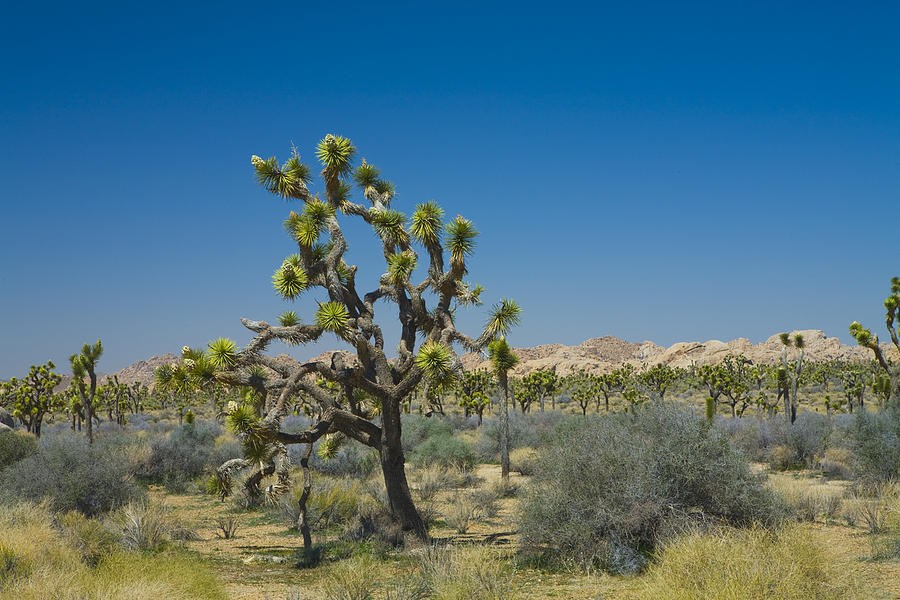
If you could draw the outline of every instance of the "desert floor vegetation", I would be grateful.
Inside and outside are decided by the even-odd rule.
[[[900,593],[900,490],[883,466],[859,458],[880,442],[859,438],[860,431],[892,434],[883,414],[834,418],[825,426],[819,416],[798,418],[789,437],[771,420],[723,417],[710,423],[701,412],[675,400],[608,415],[520,414],[511,417],[511,471],[509,484],[502,483],[492,414],[477,428],[457,414],[427,418],[409,414],[404,444],[411,456],[438,458],[410,461],[409,478],[412,495],[429,529],[428,545],[401,530],[391,518],[380,472],[368,449],[345,442],[337,452],[312,452],[312,489],[306,506],[314,550],[306,551],[297,526],[300,485],[280,498],[248,507],[237,495],[223,500],[209,484],[216,462],[240,451],[236,440],[200,408],[195,423],[138,419],[136,428],[96,429],[93,450],[116,459],[98,460],[92,473],[77,466],[87,447],[82,436],[50,423],[39,440],[21,431],[0,433],[5,462],[0,469],[0,598],[44,598],[53,585],[62,598],[140,597],[273,599],[390,598],[766,598],[893,598]],[[59,486],[24,486],[18,472],[40,468],[45,477],[60,477],[54,465],[68,463],[96,488],[59,479]],[[167,448],[173,438],[195,450],[190,459],[178,460]],[[784,465],[770,459],[780,446],[805,457]],[[122,478],[116,491],[101,487],[113,474]],[[154,456],[165,469],[149,468]]]

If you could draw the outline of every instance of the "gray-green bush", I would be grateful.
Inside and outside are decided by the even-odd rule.
[[[151,451],[148,459],[139,474],[142,478],[163,484],[172,491],[178,492],[185,491],[190,483],[205,474],[209,474],[228,459],[243,456],[238,440],[233,440],[217,444],[217,439],[222,433],[222,428],[216,422],[198,421],[176,428],[166,435],[152,439],[150,445]]]
[[[417,465],[439,465],[448,467],[453,466],[468,470],[474,467],[477,462],[477,456],[471,446],[464,440],[451,434],[439,434],[429,438],[417,446],[410,455],[410,463]]]
[[[36,452],[37,450],[37,442],[35,437],[30,434],[22,433],[14,431],[0,431],[0,472],[6,467]]]
[[[853,444],[857,459],[856,466],[856,477],[866,482],[881,483],[900,478],[900,408],[889,408],[879,413],[866,413],[862,412],[857,415],[853,432]]]
[[[524,494],[521,510],[521,536],[526,552],[535,554],[552,566],[571,564],[587,571],[597,567],[616,572],[632,572],[643,568],[651,552],[666,538],[699,525],[724,522],[736,525],[779,522],[787,512],[783,505],[763,483],[763,476],[753,474],[746,458],[732,448],[726,437],[690,410],[672,404],[652,403],[626,414],[614,414],[600,417],[570,419],[563,423],[541,455],[534,479]]]
[[[98,438],[93,445],[89,445],[84,437],[61,436],[50,438],[42,438],[36,453],[26,457],[5,469],[0,484],[0,497],[9,500],[24,500],[37,503],[47,498],[53,510],[59,512],[76,510],[87,516],[102,514],[143,496],[144,492],[134,481],[133,465],[127,453],[127,446],[104,443],[104,438]]]

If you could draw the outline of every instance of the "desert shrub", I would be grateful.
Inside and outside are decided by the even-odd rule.
[[[226,515],[224,516],[218,517],[213,520],[216,532],[216,535],[222,539],[229,540],[235,538],[240,525],[239,521],[235,515]]]
[[[446,436],[452,436],[453,432],[453,428],[449,422],[438,417],[426,417],[419,415],[403,415],[402,419],[401,442],[405,453],[410,453],[418,446],[428,439],[439,435]]]
[[[855,454],[852,450],[841,447],[832,447],[826,450],[823,458],[820,463],[820,467],[825,475],[830,477],[847,480],[852,478],[856,470],[856,465],[857,459]]]
[[[329,600],[368,600],[374,590],[377,583],[375,560],[370,556],[362,554],[342,561],[331,567],[324,578],[322,589],[325,597]]]
[[[323,528],[327,528],[331,525],[339,525],[344,526],[350,523],[367,507],[374,505],[374,501],[360,482],[346,478],[342,479],[324,478],[318,477],[314,483],[307,503],[308,513],[312,522]],[[295,501],[301,492],[300,485],[294,489]]]
[[[66,526],[54,527],[52,515],[46,506],[17,505],[0,512],[0,569],[5,555],[14,557],[17,563],[35,575],[6,580],[0,587],[0,600],[43,600],[47,598],[126,598],[140,600],[163,598],[170,600],[222,600],[226,597],[220,584],[206,565],[194,556],[175,551],[159,554],[138,554],[114,548],[101,552],[95,567],[84,560],[83,549],[76,547],[85,536],[84,530],[75,535],[65,527],[82,529],[87,521],[71,522]]]
[[[443,512],[445,522],[458,533],[463,534],[467,532],[472,522],[476,516],[478,507],[471,495],[457,493],[450,501]]]
[[[352,441],[346,441],[332,458],[324,459],[318,454],[317,447],[310,458],[310,466],[317,472],[336,477],[366,478],[380,469],[380,458],[376,450]],[[294,464],[299,465],[301,458],[305,453],[305,445],[298,444],[289,447],[289,455]]]
[[[486,519],[494,518],[499,512],[499,502],[500,495],[493,487],[475,489],[471,493],[471,497],[476,506],[476,517]]]
[[[849,497],[844,502],[843,514],[848,523],[862,526],[869,534],[876,535],[884,532],[894,514],[900,512],[900,484],[890,481],[852,486],[849,491]]]
[[[800,520],[809,521],[815,521],[821,517],[829,524],[840,511],[844,490],[839,487],[833,487],[825,485],[813,479],[796,477],[789,474],[779,474],[769,477],[768,482],[784,501],[789,508]]]
[[[102,514],[143,496],[144,492],[134,481],[127,456],[121,447],[105,447],[102,438],[90,446],[84,438],[68,436],[41,439],[37,452],[7,467],[0,482],[0,496],[10,500],[24,500],[36,503],[48,498],[52,509],[58,512],[77,510],[87,516]]]
[[[826,415],[809,411],[799,412],[795,421],[790,427],[786,437],[786,442],[794,451],[798,461],[807,467],[814,467],[818,459],[824,455],[833,429],[832,420]]]
[[[854,576],[858,570],[849,559],[830,548],[818,532],[795,526],[773,532],[757,528],[742,530],[729,529],[711,532],[690,534],[666,546],[650,568],[637,596],[638,600],[690,600],[701,598],[763,600],[775,598],[782,600],[847,600],[868,597]]]
[[[626,414],[571,419],[561,424],[554,439],[542,451],[535,477],[526,490],[521,507],[521,539],[527,552],[537,553],[545,562],[558,567],[570,563],[587,571],[597,566],[612,571],[634,571],[640,569],[659,542],[687,528],[714,521],[743,525],[755,522],[776,523],[786,515],[784,505],[764,483],[764,476],[752,474],[747,459],[733,449],[726,438],[690,410],[673,404],[652,403]]]
[[[164,436],[153,439],[150,444],[151,449],[150,456],[140,473],[141,477],[164,485],[172,492],[182,492],[188,489],[190,483],[203,475],[211,472],[228,459],[243,456],[238,440],[231,437],[220,437],[222,433],[221,426],[214,422],[206,421],[197,421],[177,428]]]
[[[455,466],[467,470],[473,468],[477,462],[477,457],[471,446],[464,440],[451,434],[439,434],[429,438],[415,447],[410,456],[410,462],[415,465],[439,465],[447,467]]]
[[[495,549],[483,546],[445,547],[431,546],[421,560],[420,570],[424,581],[414,583],[409,586],[412,590],[423,588],[433,598],[440,600],[510,600],[516,597],[513,581],[514,570],[508,561]]]
[[[30,434],[14,431],[0,431],[0,472],[6,467],[36,452],[37,450],[37,442],[35,437]]]
[[[752,461],[759,462],[768,461],[771,450],[774,445],[779,432],[771,426],[771,420],[757,417],[746,417],[738,419],[717,415],[715,419],[715,427],[728,437],[734,446]]]
[[[529,413],[524,415],[518,412],[511,411],[509,423],[510,433],[510,451],[523,447],[529,447],[538,448],[549,440],[557,426],[565,417],[562,413],[558,411]],[[494,462],[499,461],[499,450],[500,432],[498,419],[486,419],[474,446],[476,453],[481,461]]]
[[[450,475],[447,468],[437,465],[427,465],[414,472],[415,489],[419,498],[424,501],[428,501],[433,499],[437,493],[449,487],[450,483]]]
[[[778,445],[771,449],[769,460],[769,464],[772,469],[776,471],[786,471],[791,469],[798,468],[801,464],[796,452],[791,446],[785,445]]]
[[[86,517],[77,511],[70,511],[56,518],[57,526],[70,546],[74,547],[79,553],[86,564],[90,566],[96,566],[104,557],[108,556],[118,549],[120,538],[114,531],[99,519]]]
[[[129,503],[115,515],[113,520],[120,535],[122,545],[129,550],[148,551],[162,550],[174,537],[173,532],[182,532],[183,528],[172,518],[171,511],[161,504],[143,501]]]
[[[870,482],[883,482],[900,478],[900,408],[890,408],[878,413],[860,412],[856,418],[852,439],[857,459],[856,478]]]
[[[511,470],[516,471],[527,476],[533,475],[537,467],[538,457],[538,453],[535,449],[526,447],[521,447],[511,451],[510,456]]]
[[[341,539],[357,542],[366,541],[374,543],[375,547],[388,548],[395,548],[402,547],[404,543],[404,536],[401,527],[393,518],[389,510],[380,505],[366,504],[359,509],[356,514],[346,525]]]

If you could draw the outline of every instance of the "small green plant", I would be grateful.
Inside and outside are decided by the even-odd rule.
[[[457,493],[451,500],[444,513],[445,522],[458,533],[463,534],[467,532],[476,514],[477,507],[470,495]]]
[[[327,600],[370,600],[377,583],[377,577],[373,576],[376,571],[376,562],[371,556],[364,554],[342,561],[332,567],[325,576],[322,587],[323,592]]]
[[[238,519],[232,515],[228,515],[223,517],[217,517],[214,521],[217,536],[226,540],[235,539],[239,524]]]

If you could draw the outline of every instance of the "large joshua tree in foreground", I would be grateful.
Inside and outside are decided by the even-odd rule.
[[[433,201],[417,205],[410,219],[391,207],[395,186],[381,178],[378,169],[364,160],[353,168],[356,150],[349,139],[329,134],[317,145],[316,156],[323,165],[324,199],[310,191],[310,170],[295,153],[282,165],[275,159],[250,158],[258,182],[275,196],[304,202],[302,210],[291,213],[283,225],[297,245],[297,252],[284,259],[274,272],[273,287],[285,300],[293,300],[314,287],[324,291],[328,299],[319,303],[312,323],[302,323],[293,311],[283,314],[277,325],[242,318],[242,324],[256,335],[242,350],[223,338],[209,344],[208,356],[219,369],[217,380],[230,385],[262,387],[271,400],[263,417],[231,405],[228,422],[243,435],[245,452],[262,474],[276,474],[279,479],[269,490],[286,487],[286,444],[309,444],[328,434],[330,440],[347,437],[378,450],[391,511],[404,528],[426,538],[426,529],[410,497],[401,442],[401,403],[424,378],[446,383],[462,370],[454,346],[478,352],[517,322],[520,309],[511,299],[495,305],[483,331],[475,338],[457,331],[453,312],[458,305],[478,305],[483,288],[466,283],[467,257],[473,251],[477,233],[471,221],[460,216],[445,222],[443,210]],[[347,245],[338,215],[360,219],[371,226],[380,242],[386,268],[372,289],[360,294],[356,266],[344,261]],[[263,354],[275,339],[291,344],[307,344],[331,333],[355,350],[356,361],[343,360],[337,352],[330,361],[284,362]],[[400,325],[400,344],[387,346],[376,316],[377,301],[395,303]],[[281,420],[299,397],[314,411],[314,423],[306,432],[290,433],[281,430]],[[425,250],[424,277],[416,284],[411,279],[420,261],[414,243]],[[361,189],[367,205],[349,201],[353,181]],[[225,480],[231,466],[252,466],[248,460],[219,468]],[[362,393],[371,400],[372,411],[354,400]],[[340,393],[331,393],[316,380],[334,383]],[[254,377],[252,369],[266,368],[268,377]],[[380,423],[372,416],[380,411]]]
[[[887,378],[881,385],[885,389],[888,385],[891,390],[884,389],[887,394],[889,403],[894,403],[900,401],[900,364],[892,364],[888,359],[879,344],[878,336],[872,334],[871,330],[865,328],[858,322],[854,321],[849,328],[851,335],[857,340],[858,344],[872,350],[879,365],[884,371]],[[891,281],[891,294],[883,301],[886,310],[885,323],[894,347],[900,352],[900,333],[895,321],[900,310],[900,278],[894,276]]]

